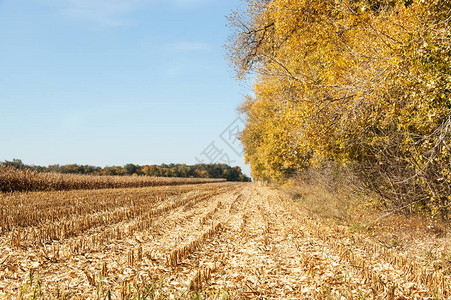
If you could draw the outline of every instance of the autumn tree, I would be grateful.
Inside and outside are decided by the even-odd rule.
[[[282,180],[304,168],[331,160],[339,164],[352,166],[365,183],[387,200],[384,204],[391,207],[412,207],[427,214],[446,216],[450,201],[450,167],[449,138],[451,126],[450,113],[450,58],[451,44],[450,36],[451,2],[444,0],[423,1],[419,0],[341,0],[276,0],[272,1],[248,0],[249,8],[245,13],[236,12],[230,19],[234,34],[228,46],[230,60],[241,80],[251,73],[255,80],[253,98],[248,98],[241,108],[248,121],[241,138],[255,178]]]

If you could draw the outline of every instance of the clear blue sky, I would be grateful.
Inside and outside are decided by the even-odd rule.
[[[219,136],[238,115],[236,108],[249,90],[235,80],[233,72],[226,63],[224,46],[230,33],[226,18],[236,8],[245,4],[239,0],[0,0],[0,135],[0,160],[22,159],[24,163],[41,165],[74,163],[98,165],[122,165],[129,162],[141,164],[180,163],[194,164],[197,158],[208,162],[207,153],[212,156],[212,148],[201,154],[212,142],[221,155],[227,154],[230,161],[235,160],[234,165],[244,166],[243,158],[235,153]],[[249,175],[249,167],[243,168]]]

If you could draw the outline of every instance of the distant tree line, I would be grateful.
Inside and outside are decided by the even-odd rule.
[[[243,173],[239,166],[232,167],[225,164],[198,164],[194,165],[178,164],[145,165],[127,164],[123,166],[107,166],[103,168],[98,166],[71,164],[63,165],[56,164],[47,166],[26,165],[19,159],[14,159],[11,161],[5,161],[0,163],[1,165],[18,169],[28,169],[40,172],[50,172],[68,174],[74,174],[119,176],[124,176],[128,175],[137,176],[177,177],[210,178],[223,178],[229,181],[237,181],[248,182],[252,180]]]

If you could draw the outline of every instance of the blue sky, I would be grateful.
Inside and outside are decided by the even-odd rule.
[[[221,159],[243,167],[248,175],[249,167],[244,165],[243,158],[235,154],[236,144],[229,146],[219,136],[238,116],[236,108],[249,91],[245,84],[238,83],[225,59],[226,55],[223,46],[230,34],[226,18],[233,10],[245,4],[239,0],[0,0],[0,38],[2,42],[0,49],[0,160],[22,159],[25,163],[42,165],[75,163],[98,165],[122,165],[129,162],[141,164],[180,163],[195,164],[197,158],[209,162],[203,151],[213,142]]]

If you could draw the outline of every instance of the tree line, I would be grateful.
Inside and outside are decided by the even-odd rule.
[[[247,97],[240,108],[248,121],[241,138],[254,179],[283,181],[307,169],[333,164],[352,169],[362,182],[380,195],[382,205],[390,209],[402,209],[419,212],[431,216],[447,216],[451,203],[451,71],[451,0],[249,0],[246,10],[235,12],[229,19],[233,33],[227,48],[230,61],[239,79],[254,78],[253,94]]]
[[[237,181],[248,182],[252,180],[242,172],[241,168],[237,166],[233,167],[225,164],[198,164],[194,165],[178,164],[144,165],[139,165],[130,163],[123,166],[111,166],[101,167],[97,166],[73,164],[61,165],[57,164],[45,166],[26,165],[19,159],[14,159],[11,161],[5,161],[0,164],[6,167],[10,167],[18,169],[27,169],[40,172],[50,172],[68,174],[74,174],[95,175],[100,176],[104,175],[111,176],[124,176],[128,175],[137,176],[176,177],[209,178],[223,178],[229,181]]]

